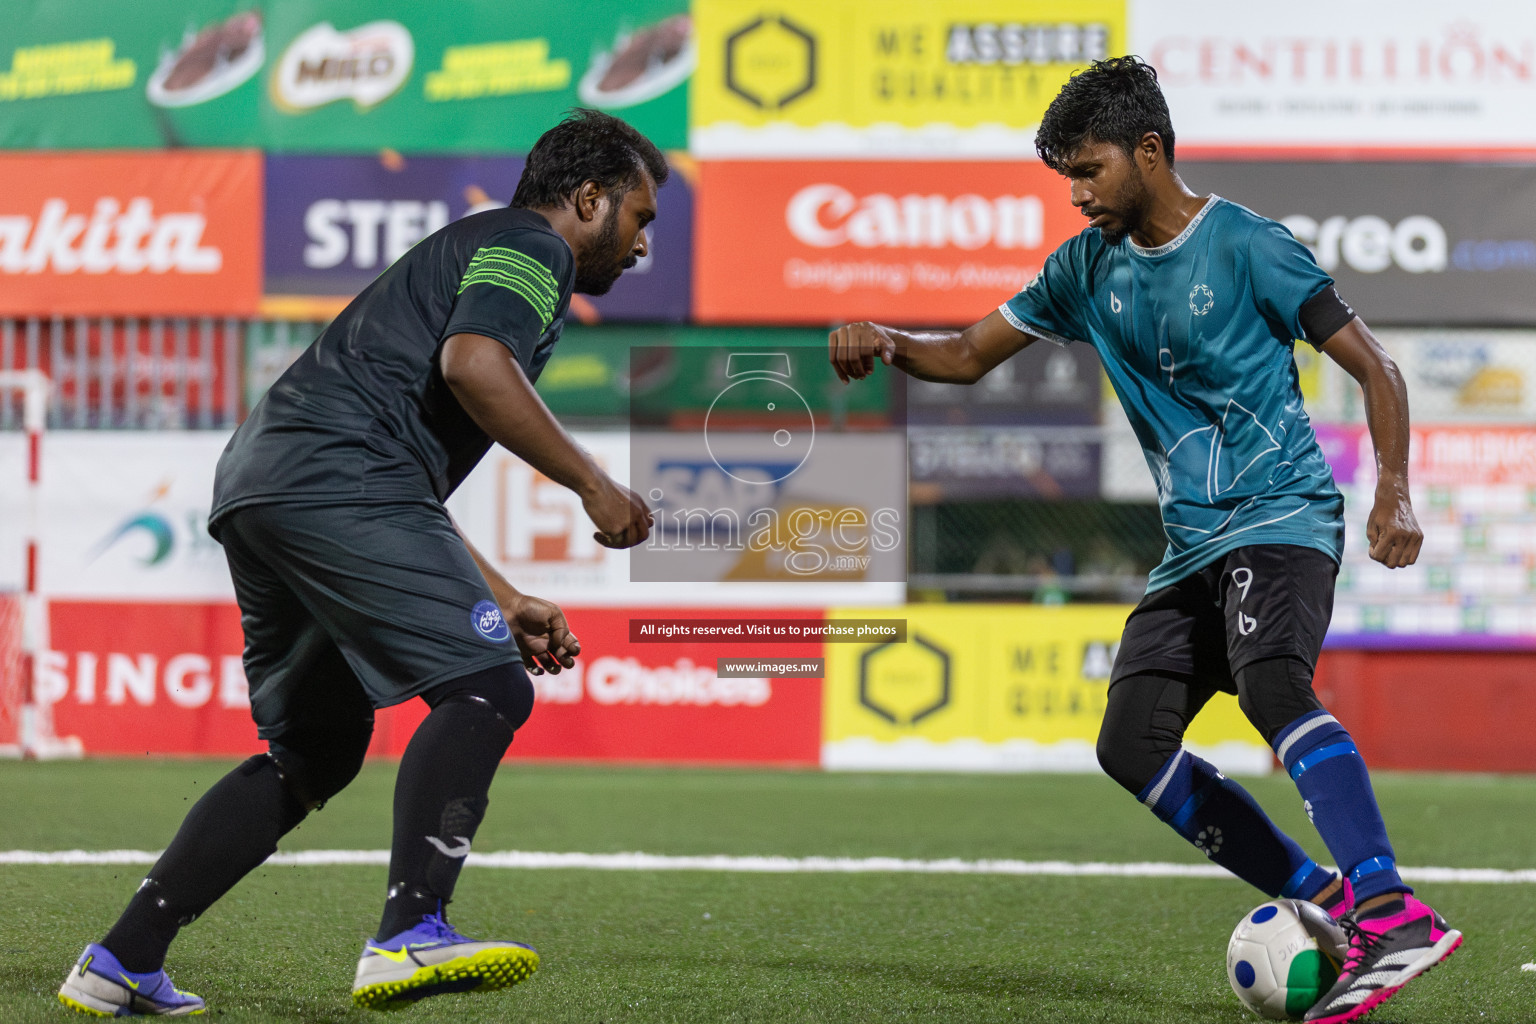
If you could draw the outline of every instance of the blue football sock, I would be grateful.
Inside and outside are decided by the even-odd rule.
[[[1368,771],[1349,734],[1328,712],[1320,710],[1304,715],[1287,725],[1275,737],[1275,751],[1305,800],[1308,816],[1352,885],[1357,902],[1390,892],[1411,892],[1397,872],[1394,854],[1371,786]]]
[[[1333,881],[1333,873],[1314,863],[1294,841],[1278,829],[1241,786],[1221,774],[1213,765],[1183,750],[1172,756],[1138,796],[1162,820],[1217,863],[1270,896],[1309,899]]]

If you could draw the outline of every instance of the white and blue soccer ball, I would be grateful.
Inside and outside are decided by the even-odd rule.
[[[1245,915],[1231,934],[1227,954],[1227,977],[1240,1002],[1260,1016],[1272,1020],[1299,1020],[1333,986],[1338,974],[1342,934],[1327,913],[1310,902],[1283,899],[1266,902]]]

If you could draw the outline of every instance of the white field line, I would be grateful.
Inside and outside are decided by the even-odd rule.
[[[1222,868],[1212,865],[1147,862],[1125,863],[957,859],[919,860],[884,857],[855,858],[703,855],[699,856],[672,856],[634,852],[606,854],[506,851],[469,854],[468,865],[489,868],[619,871],[702,871],[744,873],[882,873],[915,874],[1147,878],[1158,877],[1216,879],[1233,877]],[[87,851],[0,851],[0,865],[153,865],[159,853],[133,850]],[[1536,869],[1509,870],[1485,868],[1421,867],[1400,869],[1404,881],[1512,884],[1536,884]],[[388,850],[312,850],[275,854],[267,864],[293,866],[388,865]]]

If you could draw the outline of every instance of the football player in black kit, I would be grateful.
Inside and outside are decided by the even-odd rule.
[[[580,648],[557,606],[518,592],[461,535],[443,503],[495,441],[580,497],[602,544],[621,549],[646,540],[651,521],[644,501],[605,473],[557,422],[532,388],[559,338],[573,291],[601,295],[647,250],[647,228],[669,168],[656,147],[622,120],[579,109],[536,142],[509,208],[470,215],[425,238],[360,294],[276,383],[232,438],[218,465],[210,530],[226,551],[242,616],[252,715],[269,749],[235,768],[199,800],[106,937],[88,946],[58,993],[67,1006],[98,1015],[178,1015],[202,1012],[204,1000],[172,986],[162,967],[174,936],[275,851],[278,840],[354,779],[369,744],[375,710],[419,697],[431,708],[400,761],[394,800],[391,859],[382,922],[363,948],[352,992],[357,1006],[387,1010],[441,992],[498,989],[524,980],[538,966],[537,952],[520,942],[471,940],[447,923],[446,908],[484,812],[492,777],[535,700],[528,674],[570,667]]]

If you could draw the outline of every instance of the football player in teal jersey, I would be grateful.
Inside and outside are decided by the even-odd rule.
[[[1305,1018],[1331,1024],[1357,1019],[1455,950],[1462,937],[1403,884],[1363,760],[1345,728],[1321,705],[1311,683],[1328,622],[1344,539],[1343,502],[1304,409],[1292,347],[1299,338],[1333,359],[1361,385],[1379,474],[1366,531],[1370,557],[1393,569],[1413,564],[1423,543],[1408,489],[1408,406],[1399,370],[1306,249],[1281,225],[1219,196],[1194,194],[1175,172],[1175,132],[1153,68],[1133,56],[1097,62],[1071,78],[1047,110],[1035,140],[1039,156],[1070,181],[1072,203],[1089,219],[1087,228],[1058,248],[1026,289],[964,331],[906,331],[867,322],[840,327],[829,338],[831,362],[843,381],[869,375],[878,361],[921,379],[970,384],[1035,340],[1093,345],[1134,429],[1157,487],[1168,548],[1126,626],[1113,671],[1097,755],[1106,772],[1211,859],[1271,896],[1316,901],[1338,921],[1345,960],[1337,983]],[[1283,762],[1342,875],[1321,867],[1271,822],[1245,790],[1181,746],[1188,723],[1218,690],[1237,694],[1241,708]]]

